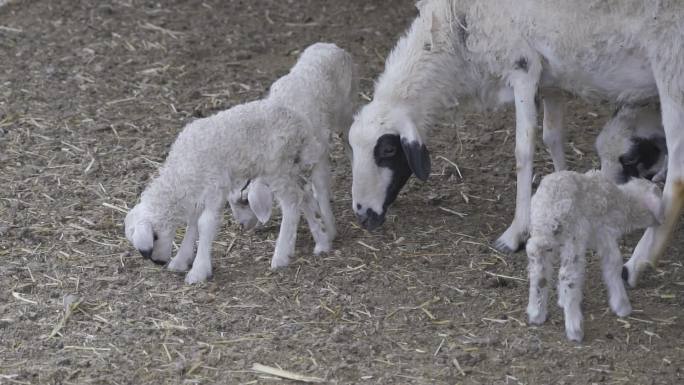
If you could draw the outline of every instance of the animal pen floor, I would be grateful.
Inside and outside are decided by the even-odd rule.
[[[252,233],[242,233],[227,214],[214,251],[214,277],[209,283],[188,287],[182,277],[142,259],[123,238],[123,214],[135,201],[187,121],[263,96],[271,82],[288,71],[302,48],[316,41],[332,41],[353,53],[361,74],[359,103],[372,92],[373,80],[383,68],[383,59],[416,13],[412,1],[306,0],[41,1],[13,0],[0,7],[0,297],[0,384],[289,383],[285,380],[250,370],[255,362],[336,383],[405,384],[451,383],[474,384],[682,384],[684,359],[684,270],[680,254],[684,239],[679,231],[663,260],[629,293],[635,311],[623,320],[610,313],[595,258],[590,258],[584,305],[586,340],[583,344],[566,342],[561,311],[553,305],[549,321],[541,327],[528,327],[525,312],[527,297],[525,253],[502,255],[489,246],[512,219],[515,192],[514,131],[511,112],[446,114],[430,140],[434,173],[427,184],[412,179],[390,211],[386,225],[371,234],[358,227],[350,209],[351,168],[339,140],[334,149],[334,205],[339,231],[332,254],[314,258],[312,238],[301,224],[294,263],[283,271],[268,271],[278,220]],[[582,170],[598,166],[592,142],[610,113],[610,106],[573,100],[568,108],[568,153],[571,169]],[[551,172],[549,155],[538,150],[535,163],[537,175]],[[625,240],[623,254],[628,257],[639,234]]]

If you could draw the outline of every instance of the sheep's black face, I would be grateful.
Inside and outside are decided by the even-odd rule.
[[[619,176],[618,183],[625,183],[634,177],[643,177],[651,180],[658,172],[666,154],[666,146],[664,138],[660,137],[648,138],[642,138],[636,137],[632,139],[632,144],[628,151],[619,157],[619,161],[622,166],[622,172]]]
[[[387,133],[375,138],[356,135],[353,126],[350,132],[350,143],[352,150],[352,165],[353,179],[352,188],[353,208],[359,222],[365,229],[372,230],[383,224],[388,207],[395,201],[399,193],[412,174],[418,169],[417,176],[424,181],[429,173],[430,162],[428,152],[424,144],[404,138],[398,134]]]
[[[403,149],[399,135],[386,134],[378,138],[373,149],[373,165],[377,170],[379,178],[375,180],[368,179],[363,182],[373,186],[381,193],[382,203],[379,207],[369,207],[359,203],[355,203],[355,209],[356,215],[361,225],[366,229],[371,230],[376,228],[384,223],[387,208],[395,201],[401,189],[405,185],[412,173]]]
[[[408,107],[372,102],[364,107],[355,117],[348,136],[352,157],[352,201],[353,209],[361,225],[369,231],[383,224],[388,207],[395,201],[399,193],[412,173],[425,182],[430,172],[430,160],[428,151],[422,140],[419,132],[411,119]]]

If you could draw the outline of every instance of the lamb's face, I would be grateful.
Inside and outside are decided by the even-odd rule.
[[[364,228],[371,230],[379,226],[384,222],[387,209],[396,199],[398,194],[414,171],[420,179],[427,180],[430,168],[430,161],[427,149],[418,136],[414,126],[404,115],[401,119],[394,115],[378,113],[377,108],[371,103],[356,116],[349,133],[349,142],[352,152],[352,205],[358,220]]]
[[[623,183],[633,177],[642,177],[651,180],[657,175],[666,173],[667,159],[666,145],[664,137],[657,136],[648,138],[634,137],[629,141],[629,145],[625,152],[618,156],[618,160],[621,166],[618,176],[618,183]]]
[[[605,176],[619,184],[625,183],[633,177],[660,180],[664,180],[667,169],[667,147],[665,142],[664,133],[660,124],[660,115],[656,113],[654,117],[646,111],[638,110],[643,115],[636,115],[633,108],[625,112],[625,116],[619,115],[612,118],[605,126],[596,141],[596,149],[601,161],[601,171]],[[617,114],[623,114],[622,110]],[[641,131],[641,134],[634,134]]]
[[[170,260],[172,250],[173,232],[154,222],[151,216],[143,205],[139,204],[129,211],[125,219],[125,233],[128,240],[140,253],[144,258],[149,259],[156,264],[162,265]]]

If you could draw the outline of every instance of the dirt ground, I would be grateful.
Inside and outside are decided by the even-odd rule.
[[[279,221],[247,234],[231,223],[228,212],[214,250],[214,278],[207,283],[188,287],[180,276],[142,259],[123,237],[123,218],[163,159],[175,136],[188,121],[264,95],[270,83],[287,72],[301,49],[316,41],[332,41],[353,53],[361,75],[359,102],[372,93],[372,81],[383,68],[383,59],[416,13],[411,0],[300,0],[38,1],[14,0],[0,7],[0,326],[0,384],[290,383],[252,370],[254,362],[337,383],[402,384],[672,384],[684,382],[684,269],[679,255],[684,239],[678,232],[664,259],[630,292],[634,313],[623,320],[610,313],[595,258],[590,258],[584,305],[586,342],[576,345],[565,340],[561,311],[553,305],[548,323],[538,328],[526,325],[526,255],[502,255],[489,246],[512,219],[515,193],[514,136],[510,110],[493,113],[447,113],[429,140],[434,172],[427,184],[412,180],[391,209],[386,225],[371,234],[356,226],[351,210],[349,163],[338,141],[334,153],[334,206],[340,232],[331,255],[313,257],[313,241],[302,224],[292,265],[279,272],[268,271]],[[598,166],[592,142],[612,107],[573,101],[568,108],[569,142],[567,151],[572,169],[583,170]],[[538,174],[551,172],[549,155],[539,150],[535,164]],[[637,233],[623,242],[627,258],[638,237]]]

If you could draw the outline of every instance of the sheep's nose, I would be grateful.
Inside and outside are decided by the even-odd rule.
[[[152,254],[153,250],[154,249],[149,249],[147,250],[138,250],[142,256],[143,258],[147,259],[151,259]]]
[[[363,212],[356,212],[357,219],[362,226],[366,229],[370,231],[378,227],[384,223],[385,217],[384,213],[379,214],[372,209],[368,208]]]

